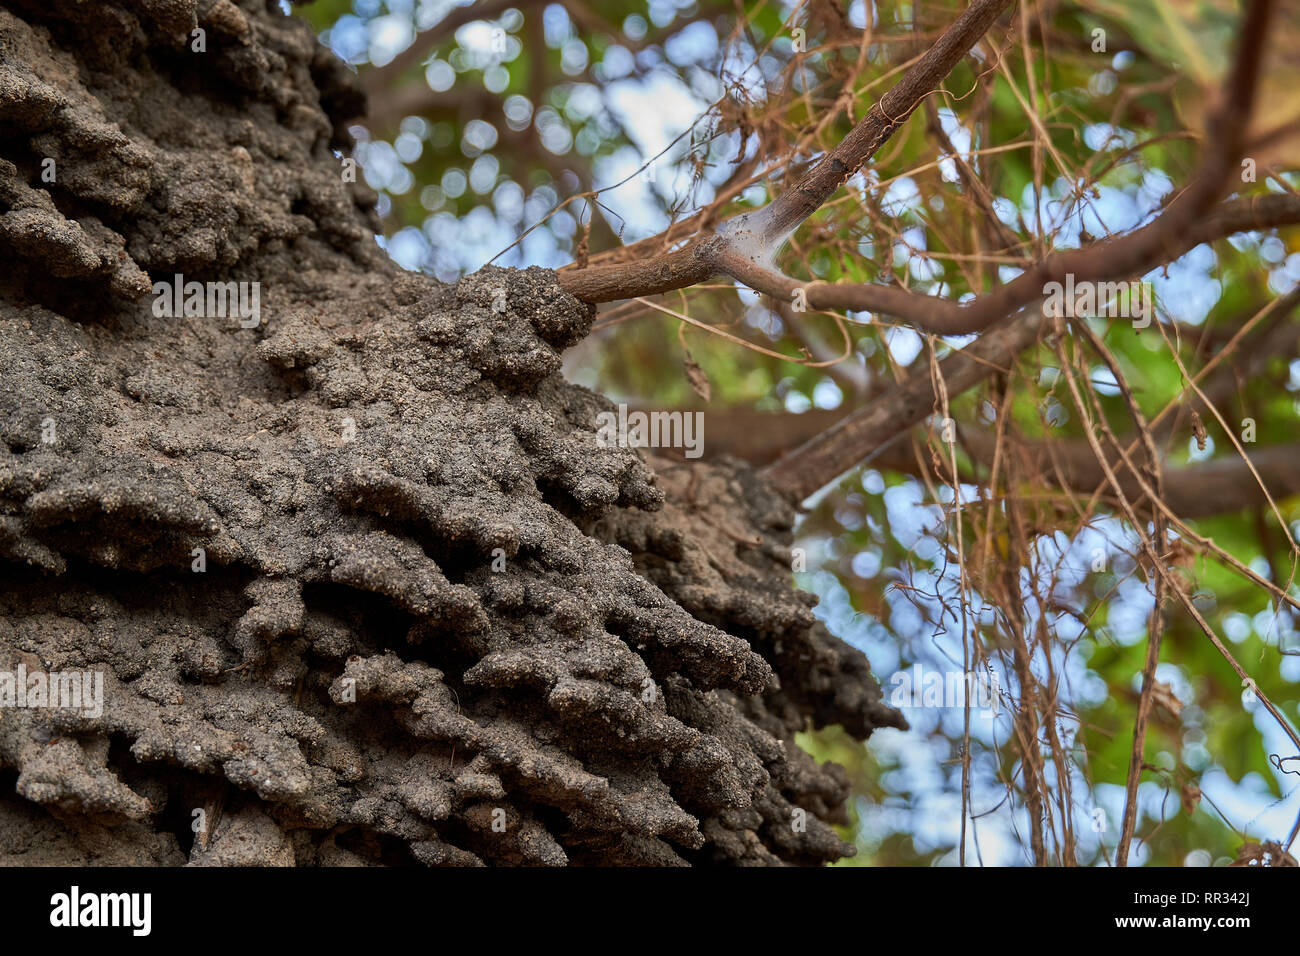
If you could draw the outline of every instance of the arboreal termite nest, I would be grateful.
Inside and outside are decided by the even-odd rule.
[[[843,818],[844,776],[793,745],[798,729],[837,722],[859,738],[900,718],[883,704],[863,655],[827,634],[789,580],[791,509],[741,464],[657,462],[596,441],[596,416],[610,404],[559,375],[559,353],[588,332],[594,311],[561,291],[550,271],[486,269],[451,287],[394,269],[374,246],[373,194],[341,177],[337,152],[351,145],[343,121],[359,111],[353,80],[301,23],[252,1],[0,4],[0,507],[0,671],[103,673],[103,712],[0,707],[0,860],[37,863],[817,863],[849,851],[828,825]],[[262,320],[157,317],[149,307],[152,281],[179,273],[193,280],[259,282]]]

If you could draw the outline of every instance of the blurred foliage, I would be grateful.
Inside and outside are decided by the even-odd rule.
[[[728,193],[717,218],[760,206],[835,142],[964,5],[953,0],[745,4],[684,0],[479,4],[488,19],[441,31],[438,23],[463,11],[446,3],[319,0],[300,11],[371,86],[371,117],[356,118],[357,156],[380,200],[388,249],[401,264],[450,278],[486,263],[564,265],[585,251],[593,256],[658,232]],[[886,283],[956,299],[991,290],[1050,249],[1074,248],[1147,222],[1195,172],[1201,121],[1228,66],[1239,5],[1223,0],[1098,0],[1032,5],[1027,27],[993,33],[911,120],[780,252],[781,267],[797,278]],[[867,652],[888,697],[893,679],[920,663],[929,670],[962,669],[961,595],[986,648],[1006,649],[997,607],[980,588],[1005,567],[1019,568],[1024,614],[1054,638],[1032,665],[1058,696],[1058,746],[1039,741],[1054,801],[1047,827],[1059,849],[1068,815],[1079,863],[1113,863],[1145,648],[1150,589],[1131,530],[1105,502],[1089,514],[1037,477],[1011,489],[1034,519],[1029,544],[1017,550],[1006,530],[987,529],[996,553],[964,581],[957,571],[952,487],[869,466],[856,469],[818,497],[797,532],[810,564],[796,579],[823,598],[820,612],[834,632]],[[857,405],[967,340],[930,340],[869,315],[793,315],[746,291],[719,283],[658,297],[661,304],[791,358],[782,362],[636,305],[606,308],[593,335],[569,355],[568,374],[619,399],[659,406],[700,406],[682,370],[687,348],[712,382],[711,410],[743,406],[782,415]],[[1300,809],[1300,762],[1279,764],[1291,746],[1196,625],[1170,604],[1157,679],[1171,687],[1177,711],[1155,706],[1148,736],[1135,863],[1226,863],[1245,837],[1285,840]],[[1139,332],[1126,322],[1086,319],[1110,349],[1147,418],[1184,403],[1188,375],[1203,369],[1253,314],[1300,281],[1300,230],[1243,234],[1191,252],[1154,274],[1157,327]],[[808,751],[845,766],[855,795],[845,836],[861,850],[853,865],[954,863],[961,824],[963,708],[907,708],[910,732],[881,731],[864,747],[834,727],[803,735]],[[1294,614],[1221,561],[1200,553],[1181,564],[1206,620],[1289,719],[1297,716],[1300,645]],[[1019,683],[1004,667],[997,675],[1009,706],[996,718],[973,717],[967,862],[1029,863],[1021,756],[1010,721]],[[1025,438],[1060,442],[1085,438],[1057,353],[1045,345],[991,384],[951,398],[955,421],[990,427],[1000,384],[1010,383],[1009,426]],[[1228,514],[1193,522],[1198,533],[1292,595],[1300,506],[1279,501],[1284,526],[1271,512]],[[1300,359],[1278,353],[1236,384],[1220,410],[1231,431],[1253,418],[1259,448],[1298,440]],[[1295,57],[1269,71],[1259,129],[1272,130],[1300,115]],[[1165,443],[1171,465],[1235,455],[1223,426],[1207,417],[1204,450],[1184,417]],[[1295,138],[1275,136],[1243,194],[1295,191]],[[1091,392],[1117,434],[1131,433],[1127,409],[1108,371],[1092,358]],[[979,553],[987,498],[965,483],[964,554]],[[990,192],[997,222],[975,200],[951,159],[955,148]],[[383,67],[413,39],[420,58],[397,75]],[[922,457],[949,454],[932,429],[917,436]],[[1293,12],[1277,28],[1300,49],[1300,21]],[[963,473],[987,473],[960,451]]]

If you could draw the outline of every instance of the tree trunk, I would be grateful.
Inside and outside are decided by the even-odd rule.
[[[827,634],[790,582],[791,507],[741,463],[656,461],[597,441],[597,417],[610,403],[560,377],[559,352],[585,336],[595,311],[567,294],[550,271],[485,269],[452,287],[395,269],[376,246],[372,193],[351,181],[345,118],[360,113],[358,85],[303,24],[253,0],[141,0],[122,4],[5,0],[0,11],[0,544],[0,862],[153,864],[818,863],[852,852],[828,825],[844,819],[845,775],[801,752],[792,735],[810,725],[841,724],[859,740],[902,717],[882,704],[864,655]],[[35,698],[44,679],[63,692],[82,680],[79,700]]]

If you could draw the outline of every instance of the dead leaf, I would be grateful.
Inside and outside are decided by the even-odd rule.
[[[1170,684],[1158,681],[1153,684],[1152,691],[1153,702],[1166,710],[1176,718],[1180,715],[1183,705],[1174,693]]]
[[[711,401],[711,385],[705,372],[694,360],[688,351],[685,357],[684,366],[687,379],[694,392],[707,403]]]
[[[1198,554],[1185,539],[1179,538],[1169,544],[1165,557],[1169,567],[1190,570],[1194,567]]]
[[[1199,451],[1205,451],[1207,443],[1208,434],[1202,421],[1198,413],[1194,410],[1191,411],[1191,419],[1193,431],[1197,445]]]

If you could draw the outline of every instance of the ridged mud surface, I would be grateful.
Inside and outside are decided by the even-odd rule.
[[[487,269],[452,286],[395,271],[375,246],[368,190],[344,181],[338,155],[351,145],[340,121],[359,112],[352,80],[302,24],[253,2],[163,0],[118,4],[0,2],[0,581],[0,671],[103,673],[103,713],[0,706],[0,863],[250,864],[616,864],[819,863],[849,852],[828,824],[843,819],[844,777],[793,745],[798,729],[838,722],[859,738],[900,718],[882,703],[865,658],[820,627],[789,579],[790,508],[739,464],[654,461],[597,442],[597,416],[609,403],[559,376],[559,353],[587,333],[593,311],[565,294],[548,271]],[[259,282],[260,324],[245,329],[235,317],[157,317],[151,285],[179,273],[188,281]],[[206,52],[192,50],[193,29],[203,29]]]

